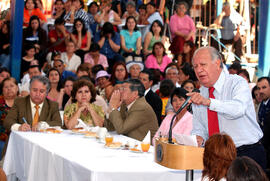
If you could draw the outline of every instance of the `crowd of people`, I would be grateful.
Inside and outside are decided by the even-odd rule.
[[[253,173],[255,179],[261,175],[262,180],[267,180],[264,174],[265,169],[270,168],[270,124],[270,77],[260,77],[256,83],[251,83],[247,70],[241,68],[241,64],[237,60],[228,70],[219,52],[213,47],[196,48],[195,41],[196,30],[194,22],[188,14],[190,8],[189,3],[180,0],[176,2],[175,13],[170,17],[169,26],[173,37],[169,49],[175,58],[170,58],[165,47],[166,35],[164,31],[164,24],[166,17],[160,13],[161,4],[156,4],[151,1],[144,5],[141,1],[129,1],[123,4],[108,0],[90,3],[86,12],[83,0],[55,0],[53,13],[54,25],[49,25],[38,0],[26,0],[24,10],[22,55],[20,75],[21,79],[19,83],[12,77],[9,70],[11,65],[9,53],[10,45],[10,16],[6,15],[0,25],[0,86],[0,148],[3,148],[10,131],[37,131],[39,122],[45,122],[52,126],[60,126],[67,129],[72,129],[78,126],[80,118],[88,126],[99,126],[136,139],[141,141],[150,129],[152,141],[159,137],[167,137],[171,119],[174,114],[190,96],[189,106],[185,108],[175,117],[172,129],[173,134],[197,135],[198,146],[205,146],[203,180],[235,180],[235,177],[248,177],[241,172],[248,172],[252,166],[258,169]],[[223,34],[223,39],[235,45],[237,56],[241,57],[241,40],[238,34],[234,36],[226,30]],[[224,25],[230,21],[230,6],[225,2],[221,15],[217,19],[217,24]],[[64,111],[63,123],[60,116],[59,110]]]

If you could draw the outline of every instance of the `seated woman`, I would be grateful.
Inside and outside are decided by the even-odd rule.
[[[91,32],[93,37],[94,37],[96,33],[98,28],[97,29],[98,24],[95,20],[94,18],[98,12],[99,10],[99,4],[98,6],[97,2],[93,1],[88,5],[88,11],[89,25],[89,29]]]
[[[101,48],[100,53],[106,56],[108,60],[109,66],[109,72],[111,72],[112,68],[117,61],[124,61],[124,58],[118,53],[120,49],[120,37],[119,33],[114,31],[113,26],[110,22],[106,22],[103,26],[100,32],[96,33],[94,40],[97,44],[98,43]]]
[[[141,55],[141,41],[142,41],[141,37],[141,33],[137,27],[136,19],[132,16],[129,16],[126,20],[125,26],[123,28],[120,33],[121,43],[121,47],[123,56],[126,58],[126,62],[134,60],[139,61],[138,59],[139,57],[141,61],[140,53]]]
[[[191,92],[196,88],[196,86],[194,82],[195,81],[193,81],[189,79],[185,81],[184,81],[181,86],[182,87],[187,91],[190,93]]]
[[[116,62],[114,66],[113,67],[113,68],[110,80],[113,86],[118,85],[116,84],[121,84],[128,78],[128,74],[125,63],[123,62]]]
[[[47,20],[45,16],[41,11],[41,10],[37,8],[37,6],[36,1],[32,0],[26,0],[25,3],[24,9],[23,22],[23,26],[27,27],[29,25],[29,21],[31,16],[36,15],[40,20],[41,24],[42,24],[46,22],[47,22]]]
[[[84,56],[87,51],[89,51],[89,50],[91,43],[91,34],[88,30],[87,32],[87,28],[84,23],[82,19],[80,18],[76,19],[75,18],[73,29],[73,31],[71,35],[71,40],[75,43],[76,53],[76,54],[80,56],[83,63]]]
[[[57,101],[59,105],[59,109],[62,110],[64,110],[66,104],[69,100],[71,96],[71,92],[73,88],[73,85],[75,81],[75,78],[73,77],[69,77],[65,79],[63,83],[64,87],[60,90],[60,94]]]
[[[135,17],[136,21],[138,20],[139,16],[139,14],[136,10],[136,5],[134,1],[128,1],[126,5],[126,12],[123,14],[122,19],[127,19],[127,17],[131,16]]]
[[[162,72],[164,72],[165,69],[168,64],[172,62],[172,61],[166,54],[165,48],[162,42],[156,42],[153,47],[153,49],[152,54],[148,56],[145,62],[146,69],[147,68],[151,68],[158,69]]]
[[[57,101],[60,95],[61,84],[60,83],[60,78],[61,76],[58,70],[54,68],[51,68],[48,72],[47,76],[49,80],[50,84],[50,90],[49,90],[47,98],[53,101]]]
[[[10,34],[10,23],[11,22],[7,21],[3,23],[2,28],[0,28],[0,35],[1,39],[0,44],[0,59],[1,67],[4,67],[9,68],[10,66]]]
[[[40,19],[36,16],[32,16],[29,21],[29,26],[23,30],[23,48],[24,48],[26,44],[33,44],[41,50],[39,51],[44,51],[47,47],[47,35],[46,31],[42,29],[40,23]]]
[[[55,19],[60,18],[64,18],[65,13],[64,4],[63,0],[55,0],[54,5],[54,13],[52,14],[52,18]]]
[[[226,178],[227,172],[232,162],[236,157],[237,156],[236,149],[236,148],[233,141],[231,137],[225,134],[214,134],[207,140],[205,144],[205,148],[203,158],[203,164],[204,166],[202,174],[202,181],[213,181],[211,180],[220,181],[226,181],[225,176]]]
[[[146,35],[144,41],[144,47],[143,52],[145,56],[146,56],[152,53],[154,44],[157,42],[162,42],[164,45],[165,41],[165,37],[166,38],[163,34],[164,29],[162,24],[159,20],[155,20],[152,24],[150,28],[150,30]]]
[[[115,26],[115,30],[117,30],[117,25],[121,24],[121,20],[118,14],[111,9],[112,5],[111,1],[109,0],[103,0],[101,3],[100,7],[100,11],[96,14],[94,18],[97,23],[99,23],[100,27],[104,27],[103,26],[106,22],[110,22],[111,24]]]
[[[72,101],[73,103],[67,106],[64,111],[64,120],[65,126],[69,129],[73,129],[77,125],[79,124],[78,119],[81,119],[85,123],[90,126],[103,126],[104,120],[104,112],[101,107],[94,104],[92,104],[95,100],[96,96],[96,92],[94,86],[90,81],[82,79],[74,83],[72,92],[71,93],[72,97]]]
[[[33,44],[29,44],[25,46],[25,56],[22,57],[21,64],[20,78],[21,78],[26,74],[31,63],[31,62],[35,60],[36,49],[34,45]]]
[[[89,53],[85,54],[84,59],[84,63],[90,63],[92,67],[99,64],[103,66],[106,71],[109,65],[108,64],[108,62],[106,56],[104,56],[104,55],[100,53],[100,48],[99,44],[95,43],[94,43],[92,44],[91,44],[90,48]]]
[[[269,181],[264,171],[261,167],[261,166],[257,164],[254,160],[246,156],[241,156],[243,157],[237,157],[231,164],[228,170],[226,178],[227,178],[227,181]]]
[[[76,71],[80,64],[81,66],[81,58],[77,55],[75,53],[76,48],[75,47],[75,43],[73,41],[69,41],[66,46],[66,52],[61,53],[61,60],[64,62],[65,66],[65,70],[72,71],[72,72],[76,72]]]
[[[5,79],[4,79],[1,85],[1,90],[2,94],[0,97],[0,156],[6,140],[8,138],[8,134],[3,126],[3,122],[9,110],[10,110],[14,103],[15,98],[18,96],[19,91],[18,84],[15,78],[10,77]]]
[[[176,9],[176,14],[175,14],[171,17],[169,26],[170,26],[171,31],[173,40],[169,49],[171,50],[172,54],[178,54],[183,52],[183,48],[185,41],[192,40],[190,41],[194,41],[195,39],[195,34],[196,30],[195,25],[191,17],[187,15],[186,14],[186,13],[188,9],[188,4],[185,2],[181,2],[177,4]]]
[[[173,134],[181,134],[190,135],[192,130],[192,114],[189,113],[185,107],[176,117],[173,124],[172,131]],[[181,88],[176,88],[172,93],[170,98],[175,113],[179,108],[180,108],[187,98],[186,94],[187,92],[185,89]],[[153,143],[154,141],[154,139],[158,137],[160,135],[168,137],[167,136],[169,131],[170,125],[172,118],[174,115],[174,113],[170,114],[168,114],[163,120],[160,126],[153,139]]]
[[[105,101],[108,102],[109,102],[110,98],[114,88],[111,83],[109,79],[110,77],[110,76],[106,71],[102,70],[98,72],[96,76],[97,87],[96,87],[98,91],[100,96],[102,96]]]

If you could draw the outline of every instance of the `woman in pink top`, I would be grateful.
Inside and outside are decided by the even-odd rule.
[[[166,55],[165,48],[162,42],[156,42],[153,47],[153,49],[152,54],[148,56],[145,62],[146,69],[147,68],[159,69],[162,72],[164,72],[165,69],[168,64],[172,62],[172,60]]]
[[[190,135],[192,130],[192,114],[187,111],[187,108],[184,108],[176,117],[174,120],[174,121],[172,129],[172,133]],[[173,108],[175,112],[180,108],[185,101],[187,97],[186,95],[187,91],[185,89],[181,88],[176,88],[173,92],[171,96],[171,101]],[[170,126],[171,120],[174,114],[168,114],[164,119],[162,122],[160,127],[156,133],[152,141],[153,141],[154,144],[154,139],[158,137],[160,135],[167,137],[168,137],[168,134]]]
[[[95,43],[93,43],[90,47],[89,53],[85,54],[84,59],[84,63],[90,63],[92,67],[95,65],[100,64],[104,67],[105,71],[108,67],[108,62],[106,56],[102,54],[100,54],[100,48],[99,44]]]
[[[171,17],[170,22],[169,24],[172,35],[172,42],[170,48],[169,48],[173,54],[177,54],[182,53],[185,41],[191,40],[192,42],[195,38],[195,34],[196,30],[195,25],[191,17],[187,15],[186,14],[188,7],[187,3],[183,2],[180,2],[176,7],[176,14],[175,14]]]

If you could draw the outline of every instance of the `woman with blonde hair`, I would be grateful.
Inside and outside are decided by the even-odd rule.
[[[203,164],[204,166],[202,174],[202,181],[226,181],[227,170],[228,170],[232,162],[236,157],[237,153],[236,152],[236,148],[231,137],[226,134],[214,134],[207,140],[205,144],[205,148],[203,158]]]

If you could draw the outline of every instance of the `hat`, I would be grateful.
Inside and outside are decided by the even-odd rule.
[[[103,70],[101,70],[97,73],[96,78],[96,82],[98,78],[103,77],[108,77],[109,79],[110,75],[111,74],[109,74],[105,71]]]
[[[135,2],[131,1],[128,1],[126,5],[126,6],[130,5],[134,7],[136,7]]]
[[[130,73],[129,69],[134,65],[136,64],[140,66],[141,70],[145,69],[144,68],[144,64],[140,61],[131,61],[126,64],[127,72]]]

